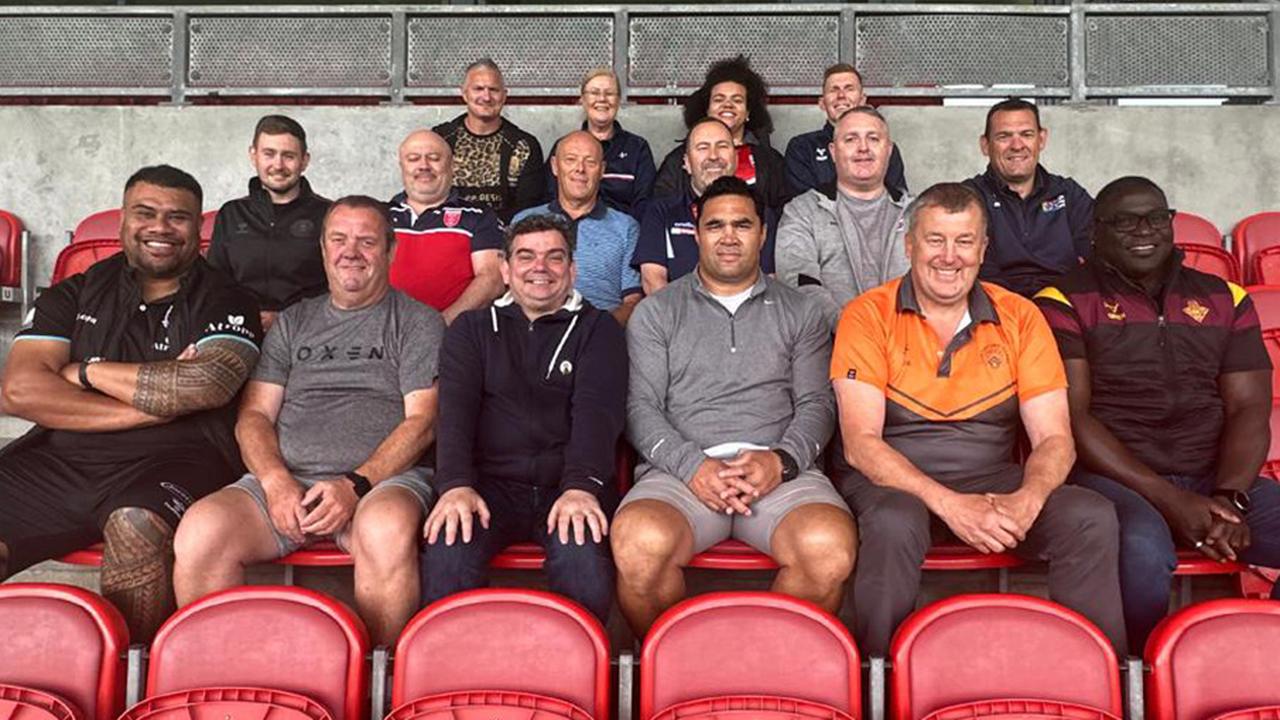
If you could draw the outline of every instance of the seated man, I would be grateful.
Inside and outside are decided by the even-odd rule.
[[[256,296],[261,307],[264,330],[268,329],[280,311],[299,300],[325,293],[326,287],[319,246],[320,225],[330,201],[315,194],[303,174],[310,161],[305,131],[295,120],[281,115],[267,115],[257,122],[249,155],[257,176],[249,181],[249,195],[224,203],[217,216],[208,255],[209,263],[227,273]]]
[[[772,589],[815,602],[833,613],[840,607],[844,583],[853,567],[856,539],[851,514],[826,477],[814,466],[835,425],[833,400],[825,378],[830,348],[830,330],[816,301],[762,274],[759,259],[764,236],[760,202],[740,178],[726,177],[715,181],[697,201],[699,268],[640,304],[627,328],[631,370],[627,428],[629,438],[642,457],[637,482],[621,504],[612,535],[620,606],[637,637],[643,637],[657,616],[684,596],[683,570],[694,555],[732,536],[773,557],[781,567]]]
[[[417,531],[431,501],[430,470],[419,463],[433,437],[437,399],[435,381],[438,350],[444,327],[438,313],[389,287],[388,270],[395,240],[382,203],[361,195],[336,200],[324,219],[321,245],[330,293],[292,305],[279,316],[263,347],[262,359],[247,387],[236,430],[248,474],[192,507],[176,537],[175,591],[183,606],[215,591],[243,584],[245,566],[282,557],[318,538],[330,537],[353,556],[356,604],[375,644],[391,644],[418,606]]]
[[[566,218],[575,230],[574,264],[577,270],[575,288],[595,307],[612,313],[617,321],[624,325],[642,294],[640,275],[630,264],[635,249],[639,230],[638,222],[625,213],[607,206],[599,197],[600,185],[604,170],[603,147],[588,131],[576,131],[558,141],[550,164],[557,181],[556,199],[549,203],[522,211],[515,216],[517,221],[534,214],[555,214]]]
[[[194,178],[179,169],[163,165],[139,169],[125,185],[120,236],[123,251],[41,293],[32,317],[18,333],[5,366],[1,410],[36,423],[34,430],[0,450],[0,577],[105,539],[101,592],[124,613],[133,641],[148,641],[172,610],[170,577],[173,532],[184,512],[195,500],[226,485],[241,467],[232,431],[234,398],[256,362],[261,332],[257,302],[223,273],[210,267],[199,255],[202,190]]]
[[[1139,648],[1168,609],[1177,545],[1194,548],[1211,558],[1280,567],[1280,484],[1257,476],[1270,446],[1271,366],[1251,299],[1241,287],[1182,265],[1182,253],[1173,244],[1172,216],[1163,191],[1147,178],[1125,177],[1108,184],[1097,196],[1092,234],[1095,257],[1035,296],[1055,333],[1066,368],[1071,418],[1080,458],[1070,481],[1101,493],[1114,503],[1120,524],[1120,580],[1131,647]],[[1280,585],[1271,595],[1280,598]]]
[[[396,232],[397,246],[390,273],[392,285],[409,296],[440,311],[447,324],[466,310],[483,307],[501,294],[503,287],[498,267],[502,238],[497,219],[492,211],[461,199],[453,188],[453,161],[449,146],[433,131],[419,130],[409,134],[399,147],[399,161],[404,190],[389,201],[391,220]]]
[[[550,588],[582,604],[604,622],[611,606],[614,572],[606,537],[617,498],[614,453],[624,422],[627,377],[626,344],[620,327],[609,315],[587,304],[573,287],[575,270],[573,228],[557,216],[537,215],[518,221],[508,230],[502,272],[511,290],[487,310],[465,313],[447,332],[441,353],[440,432],[436,481],[439,500],[424,526],[427,543],[422,554],[423,598],[429,603],[456,592],[487,585],[489,559],[512,543],[531,540],[545,548]]]
[[[823,307],[831,329],[835,330],[842,308],[851,299],[905,273],[909,268],[904,247],[905,214],[910,198],[885,185],[889,151],[892,146],[886,121],[875,109],[863,105],[849,110],[837,121],[829,150],[835,165],[836,179],[829,184],[803,193],[786,205],[778,232],[775,261],[780,281],[813,295]]]
[[[1117,573],[1118,531],[1114,512],[1104,498],[1082,488],[1062,485],[1074,459],[1064,373],[1047,324],[1030,300],[976,279],[988,241],[981,197],[964,185],[949,183],[932,186],[914,201],[908,212],[909,273],[852,301],[842,312],[830,371],[839,407],[844,456],[836,460],[840,488],[856,514],[862,538],[854,584],[857,642],[863,652],[884,657],[896,627],[915,607],[922,562],[931,544],[931,515],[939,518],[961,541],[984,553],[1011,551],[1022,557],[1048,562],[1049,597],[1083,614],[1103,630],[1123,657],[1126,647]],[[1021,419],[1032,449],[1023,467],[1012,461]]]

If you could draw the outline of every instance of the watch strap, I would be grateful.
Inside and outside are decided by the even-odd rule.
[[[362,498],[372,490],[372,485],[367,477],[353,470],[345,473],[345,477],[352,482],[355,493],[358,498]]]

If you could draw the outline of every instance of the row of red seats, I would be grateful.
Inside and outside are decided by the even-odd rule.
[[[144,688],[131,688],[142,700],[124,713],[127,631],[117,611],[98,595],[65,585],[15,584],[0,587],[0,684],[0,708],[22,706],[21,720],[195,720],[269,716],[274,720],[365,720],[386,671],[355,614],[345,605],[312,591],[285,587],[242,587],[214,595],[182,609],[165,623],[150,648]],[[477,590],[447,598],[421,611],[406,627],[394,650],[388,720],[600,720],[615,717],[608,636],[595,617],[565,598],[533,590]],[[1104,635],[1081,615],[1046,600],[1020,595],[964,595],[933,603],[910,616],[895,635],[889,660],[888,717],[898,720],[1121,718],[1125,707],[1120,663]],[[864,717],[862,660],[848,629],[810,602],[761,591],[702,595],[679,604],[660,617],[643,643],[639,665],[638,720],[768,720]],[[1187,608],[1161,622],[1146,647],[1145,691],[1139,662],[1127,666],[1130,707],[1143,707],[1156,720],[1273,718],[1280,710],[1280,601],[1218,599]],[[620,657],[617,718],[631,718],[632,658]],[[881,717],[885,669],[870,665],[871,717]]]

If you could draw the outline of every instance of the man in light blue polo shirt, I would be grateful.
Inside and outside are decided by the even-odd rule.
[[[639,234],[639,224],[629,215],[608,207],[598,197],[604,168],[603,149],[599,141],[586,131],[575,131],[558,141],[550,166],[557,182],[557,198],[550,203],[527,209],[516,215],[516,221],[533,214],[553,214],[565,217],[575,226],[577,245],[574,255],[577,272],[575,287],[594,307],[611,312],[619,323],[625,324],[642,295],[640,275],[630,264]]]

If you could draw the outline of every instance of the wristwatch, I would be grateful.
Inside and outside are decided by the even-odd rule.
[[[782,467],[781,481],[785,483],[795,479],[799,474],[800,470],[797,461],[786,451],[780,448],[776,448],[771,451],[776,454],[781,461]]]
[[[353,484],[354,491],[358,498],[362,498],[372,490],[372,486],[367,477],[353,470],[345,473],[345,477]]]
[[[1247,492],[1239,490],[1219,488],[1212,491],[1211,495],[1225,500],[1242,514],[1247,514],[1251,506],[1251,499]]]
[[[101,358],[91,358],[81,361],[78,372],[78,378],[80,383],[84,389],[93,391],[97,390],[90,381],[87,374],[87,366],[101,361]]]

